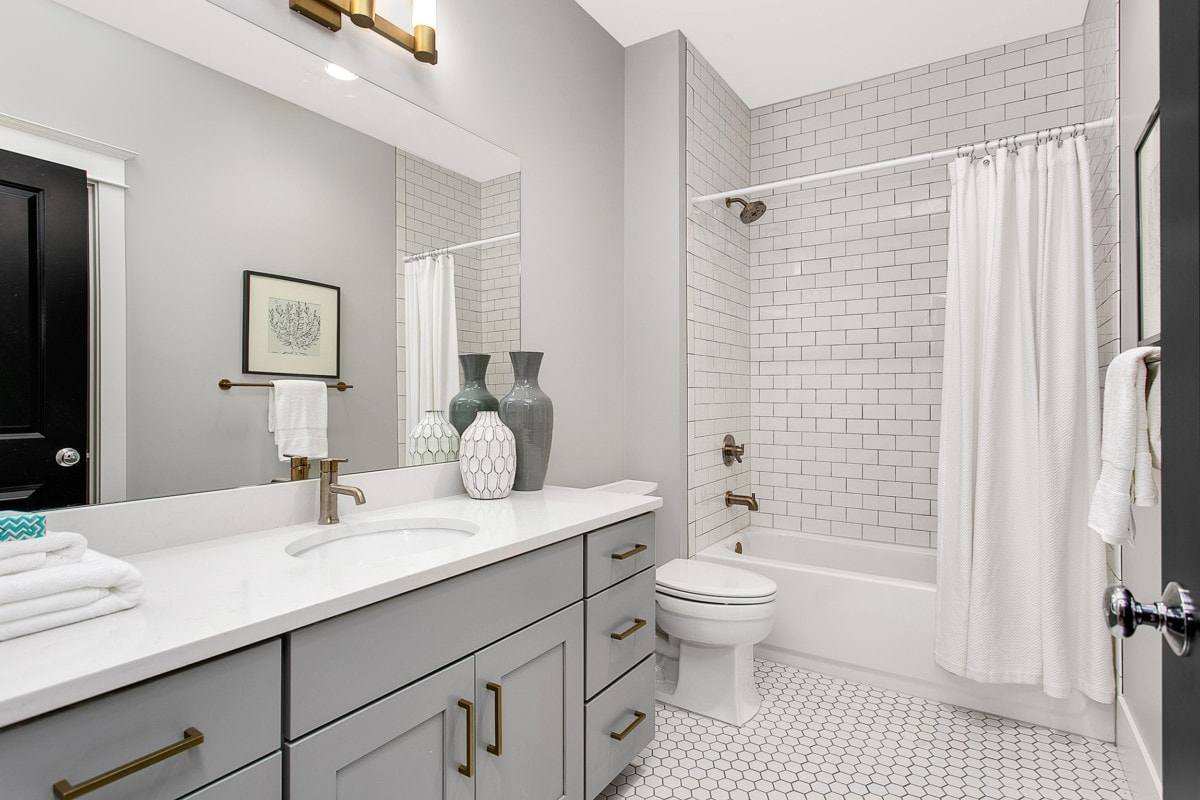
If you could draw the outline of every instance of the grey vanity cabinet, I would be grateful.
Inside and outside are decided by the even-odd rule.
[[[578,603],[475,654],[477,712],[478,718],[476,800],[581,800],[583,795],[583,603]]]
[[[285,747],[290,800],[330,800],[337,797],[370,800],[401,797],[413,800],[471,800],[475,794],[473,771],[475,756],[469,749],[473,738],[474,661],[470,656],[406,688],[385,697]]]
[[[400,690],[285,746],[290,800],[329,800],[336,797],[377,800],[402,797],[406,800],[583,800],[583,607],[578,602],[406,688]]]

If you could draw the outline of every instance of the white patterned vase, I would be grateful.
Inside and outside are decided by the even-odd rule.
[[[516,446],[514,434],[501,420],[496,411],[480,411],[473,422],[462,434],[459,460],[462,479],[468,495],[475,499],[501,499],[508,496],[512,489],[516,474]]]
[[[450,462],[456,460],[458,456],[460,437],[449,421],[444,410],[431,410],[426,412],[408,434],[408,464],[413,465],[424,465]]]

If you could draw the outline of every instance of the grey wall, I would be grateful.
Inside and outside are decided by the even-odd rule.
[[[624,411],[623,464],[627,476],[658,482],[664,505],[657,515],[656,546],[659,564],[686,555],[686,355],[684,345],[684,250],[683,213],[684,85],[685,43],[681,34],[674,32],[628,47],[625,56],[624,381]]]
[[[247,0],[218,0],[277,33],[373,81],[520,156],[522,171],[521,307],[523,348],[547,351],[540,382],[555,402],[555,435],[548,481],[568,485],[591,485],[621,477],[623,444],[622,318],[624,48],[570,0],[443,0],[438,3],[439,64],[428,68],[374,39],[360,47],[351,25],[334,35],[288,11],[286,4]]]
[[[23,79],[0,81],[0,111],[138,151],[139,157],[129,163],[127,205],[129,493],[133,498],[262,482],[283,472],[266,429],[266,397],[264,389],[217,390],[217,378],[240,376],[242,270],[248,268],[342,285],[342,375],[357,388],[330,397],[330,436],[333,452],[352,457],[352,471],[396,466],[394,298],[395,224],[395,149],[49,2],[14,4],[0,29],[0,48],[8,63],[34,65]]]

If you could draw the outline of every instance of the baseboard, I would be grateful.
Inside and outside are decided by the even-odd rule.
[[[927,699],[958,706],[1110,742],[1116,738],[1113,706],[1097,703],[1078,696],[1074,702],[1053,700],[1027,687],[1002,687],[980,684],[974,692],[974,686],[960,687],[948,684],[944,685],[838,662],[791,651],[758,645],[754,654],[760,658],[799,667],[805,670]]]
[[[1124,697],[1120,695],[1117,702],[1117,740],[1119,754],[1133,800],[1163,800],[1163,788],[1160,775],[1156,769],[1141,732],[1132,715]]]

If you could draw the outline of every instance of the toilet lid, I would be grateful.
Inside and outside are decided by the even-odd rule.
[[[722,602],[751,601],[763,602],[774,597],[777,588],[775,582],[766,577],[750,571],[729,566],[690,559],[675,559],[656,569],[656,583],[659,591],[690,599],[710,599]]]

